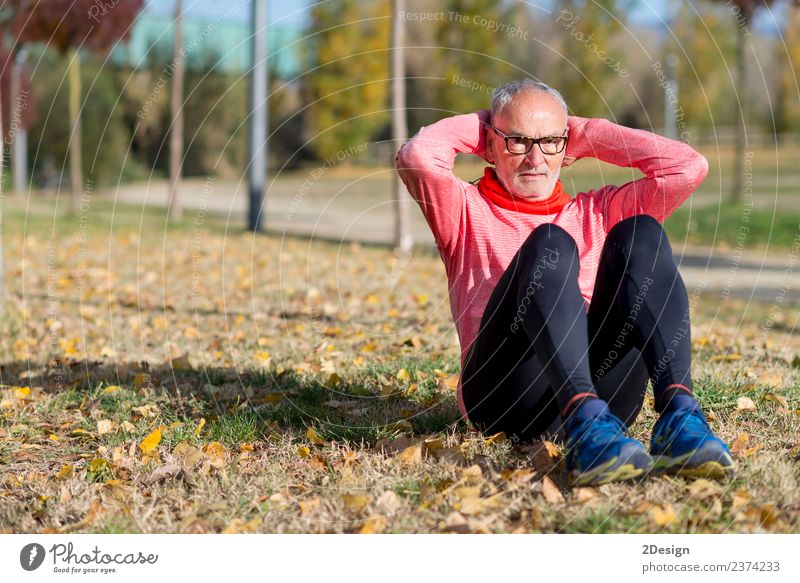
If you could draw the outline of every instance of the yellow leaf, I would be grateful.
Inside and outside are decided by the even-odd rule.
[[[318,497],[316,497],[311,499],[298,501],[298,504],[301,510],[302,514],[306,514],[310,512],[319,507],[321,503],[321,499]]]
[[[405,448],[396,457],[402,462],[408,464],[415,464],[422,461],[424,444],[420,442]]]
[[[748,397],[740,397],[737,401],[737,409],[740,411],[756,411],[756,406],[752,399]]]
[[[767,393],[763,398],[768,401],[774,402],[784,407],[788,407],[788,403],[787,399],[783,396],[772,393]]]
[[[738,361],[742,359],[742,355],[738,353],[730,353],[726,354],[716,355],[710,358],[708,362],[731,361]]]
[[[95,458],[90,461],[89,468],[90,472],[96,473],[107,467],[107,460],[100,458]]]
[[[649,513],[651,518],[656,525],[661,527],[665,527],[670,525],[677,521],[677,516],[674,509],[670,503],[664,506],[656,504],[652,507]]]
[[[210,458],[218,460],[224,460],[225,452],[224,447],[220,443],[215,441],[207,444],[203,446],[202,451]]]
[[[702,500],[706,498],[718,496],[721,492],[720,487],[715,483],[703,478],[697,479],[688,486],[688,490],[691,497],[698,500]]]
[[[200,434],[206,423],[206,422],[205,418],[201,418],[194,432],[195,437],[199,437]]]
[[[380,302],[377,296],[373,294],[371,294],[366,298],[366,302],[371,305],[376,305]]]
[[[173,370],[178,371],[184,371],[192,369],[188,354],[188,352],[172,360],[171,363]]]
[[[401,381],[405,381],[411,378],[409,371],[404,368],[403,368],[398,371],[398,372],[396,376],[397,379]]]
[[[325,445],[328,443],[319,436],[313,428],[310,425],[307,429],[306,435],[310,442],[315,445]]]
[[[110,385],[112,386],[107,386],[103,391],[104,394],[111,394],[117,392],[121,390],[121,387],[117,385]]]
[[[385,516],[371,516],[366,519],[359,531],[360,534],[372,534],[381,533],[385,531],[387,524],[387,520]]]
[[[505,442],[507,439],[505,432],[498,432],[484,439],[487,445],[491,445]]]
[[[310,456],[310,449],[306,446],[300,446],[297,448],[297,452],[300,457],[304,459]]]
[[[16,387],[15,392],[15,397],[18,399],[25,399],[29,397],[31,392],[31,388],[27,386],[25,387]]]
[[[160,442],[161,438],[161,433],[159,429],[156,429],[147,436],[139,445],[140,449],[143,454],[147,454],[156,448]]]
[[[74,475],[74,467],[71,465],[64,465],[58,473],[56,474],[55,479],[61,481],[66,480],[70,478]]]
[[[256,360],[262,363],[267,364],[270,362],[271,358],[269,352],[265,350],[261,350],[256,352],[254,356]]]
[[[48,438],[53,441],[58,443],[59,442],[62,440],[55,434],[50,434]]]
[[[371,497],[367,495],[360,495],[346,494],[342,496],[345,509],[351,512],[360,512],[370,503]]]

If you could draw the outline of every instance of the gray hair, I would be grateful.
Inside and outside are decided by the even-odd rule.
[[[534,91],[546,93],[552,96],[561,104],[568,115],[568,108],[565,100],[558,90],[544,83],[539,82],[529,78],[523,78],[522,80],[509,82],[500,86],[493,91],[491,101],[491,111],[492,119],[495,119],[516,94],[522,91]]]

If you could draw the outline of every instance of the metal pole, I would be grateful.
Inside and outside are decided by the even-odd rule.
[[[12,66],[11,98],[12,126],[16,119],[17,126],[12,145],[12,159],[14,186],[14,194],[21,197],[28,188],[27,163],[27,131],[22,124],[22,110],[28,105],[21,103],[22,81],[22,74],[24,70],[28,54],[27,50],[21,49],[17,53]]]
[[[407,141],[407,124],[406,107],[404,46],[405,42],[405,30],[400,15],[405,12],[405,0],[393,0],[392,29],[391,71],[392,81],[392,142],[394,149],[390,158],[393,165],[395,152]],[[395,230],[394,242],[397,250],[405,254],[409,254],[413,246],[413,240],[410,221],[410,198],[404,185],[397,174],[393,172],[394,176]]]
[[[266,31],[267,23],[267,0],[252,0],[252,67],[250,76],[251,82],[251,103],[249,157],[249,193],[248,230],[255,232],[261,231],[261,215],[262,197],[266,181],[267,141],[267,98],[268,90]]]

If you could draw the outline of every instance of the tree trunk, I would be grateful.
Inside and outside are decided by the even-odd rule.
[[[170,184],[171,188],[169,205],[171,218],[180,219],[182,215],[182,207],[179,195],[179,191],[182,172],[184,120],[183,111],[184,77],[185,68],[182,14],[182,0],[176,0],[174,23],[173,78],[171,96],[171,112],[172,124],[170,134]]]
[[[71,48],[69,55],[69,112],[72,130],[70,142],[70,176],[71,186],[68,210],[70,214],[77,214],[83,185],[80,105],[82,90],[81,86],[80,57],[78,48]]]
[[[736,36],[736,85],[739,89],[738,93],[739,99],[739,119],[737,120],[736,131],[730,202],[735,204],[740,202],[742,198],[743,182],[743,162],[745,153],[746,141],[747,101],[745,47],[745,35],[739,26]]]
[[[405,81],[404,42],[404,27],[399,15],[405,11],[405,0],[393,0],[391,58],[392,96],[392,142],[394,146],[391,163],[393,168],[395,152],[407,141],[407,127]],[[410,198],[398,174],[394,172],[395,231],[394,244],[401,253],[406,254],[410,252],[413,246],[413,239],[410,222]]]
[[[4,258],[3,233],[3,225],[2,204],[0,204],[0,313],[4,313],[6,305],[5,298]],[[2,200],[5,191],[3,182],[4,176],[3,172],[4,168],[4,163],[0,163],[0,200]],[[0,139],[4,140],[5,135],[2,120],[2,115],[0,115]],[[2,98],[1,87],[0,90],[0,105],[2,102]]]

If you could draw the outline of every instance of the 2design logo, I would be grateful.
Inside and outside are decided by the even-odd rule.
[[[27,571],[33,571],[40,567],[45,558],[45,550],[43,546],[37,543],[30,543],[23,547],[20,553],[20,563],[23,569]]]

